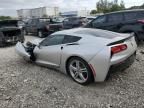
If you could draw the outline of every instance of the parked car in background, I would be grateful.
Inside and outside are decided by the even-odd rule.
[[[127,10],[116,12],[109,13],[104,15],[99,16],[94,20],[86,25],[85,27],[88,28],[97,28],[101,29],[108,30],[121,33],[133,33],[131,32],[135,33],[135,38],[137,42],[141,40],[144,40],[144,10],[142,9],[140,10]]]
[[[10,44],[14,44],[18,42],[18,41],[23,42],[24,42],[24,34],[20,28],[18,26],[18,20],[2,20],[4,21],[0,21],[0,47],[6,46],[6,45]]]
[[[88,21],[86,17],[67,17],[69,18],[65,18],[63,22],[63,28],[65,29],[69,29],[79,27],[84,25],[88,23]]]
[[[89,17],[86,17],[88,21],[89,22],[90,22],[96,18],[97,17],[91,16],[87,16]]]
[[[74,29],[66,30],[56,32],[47,37],[43,39],[38,39],[33,41],[26,44],[25,45],[19,42],[17,43],[16,48],[17,53],[26,59],[45,66],[49,66],[49,67],[58,69],[63,72],[66,73],[71,76],[73,80],[80,84],[86,85],[94,81],[98,81],[99,82],[103,81],[109,77],[111,70],[115,70],[118,69],[118,71],[125,69],[133,63],[135,58],[137,46],[134,38],[133,34],[121,34],[109,31],[97,29],[83,28],[78,28]]]
[[[63,17],[54,17],[52,18],[54,22],[63,23],[63,22],[65,18]]]
[[[18,26],[21,30],[22,29],[25,27],[25,22],[21,20],[19,20],[18,22]]]
[[[56,31],[58,31],[62,29],[63,27],[62,23],[53,21],[53,19],[51,18],[33,18],[35,19],[30,19],[25,25],[25,26],[24,30],[26,35],[29,33],[33,33],[37,35],[39,37],[44,37]]]

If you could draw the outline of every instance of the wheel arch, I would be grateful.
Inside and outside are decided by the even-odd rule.
[[[95,80],[94,75],[91,68],[90,67],[87,60],[85,58],[78,55],[73,55],[69,57],[68,57],[65,63],[66,74],[67,73],[70,77],[70,73],[68,71],[68,65],[69,61],[73,58],[79,58],[85,61],[88,65],[92,73],[92,80],[94,83],[94,78]]]

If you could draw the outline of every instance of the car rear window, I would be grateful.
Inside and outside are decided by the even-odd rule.
[[[140,11],[137,13],[137,17],[140,18],[144,18],[144,11]]]
[[[65,36],[63,43],[63,44],[76,42],[80,40],[81,38],[82,37],[72,36]]]
[[[108,22],[116,22],[123,21],[123,14],[112,14],[108,16]]]
[[[78,18],[69,18],[69,21],[73,21],[78,20]]]
[[[124,13],[125,20],[132,20],[137,18],[137,12],[128,12]]]

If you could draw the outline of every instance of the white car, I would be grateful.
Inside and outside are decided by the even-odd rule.
[[[116,33],[109,31],[97,29],[83,28],[75,28],[77,29],[73,29],[61,31],[54,33],[51,35],[43,39],[38,39],[28,43],[24,45],[20,42],[17,43],[16,48],[17,53],[23,57],[27,60],[30,60],[38,64],[39,64],[53,68],[59,69],[60,71],[65,73],[72,77],[73,80],[80,84],[85,85],[90,83],[94,81],[101,82],[108,78],[110,72],[116,68],[120,70],[120,67],[122,67],[121,69],[127,68],[129,66],[133,63],[135,58],[137,46],[133,34],[122,34]]]

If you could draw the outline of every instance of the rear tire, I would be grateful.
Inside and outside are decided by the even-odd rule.
[[[78,57],[75,57],[71,58],[68,62],[67,67],[67,71],[68,73],[74,81],[82,85],[86,85],[90,84],[93,80],[94,79],[93,76],[92,72],[87,62],[82,59]]]
[[[134,33],[134,36],[137,46],[139,45],[140,41],[138,38],[137,33],[133,32],[131,33]]]
[[[135,37],[136,44],[139,45],[139,41],[140,42],[135,34],[134,38]]]

